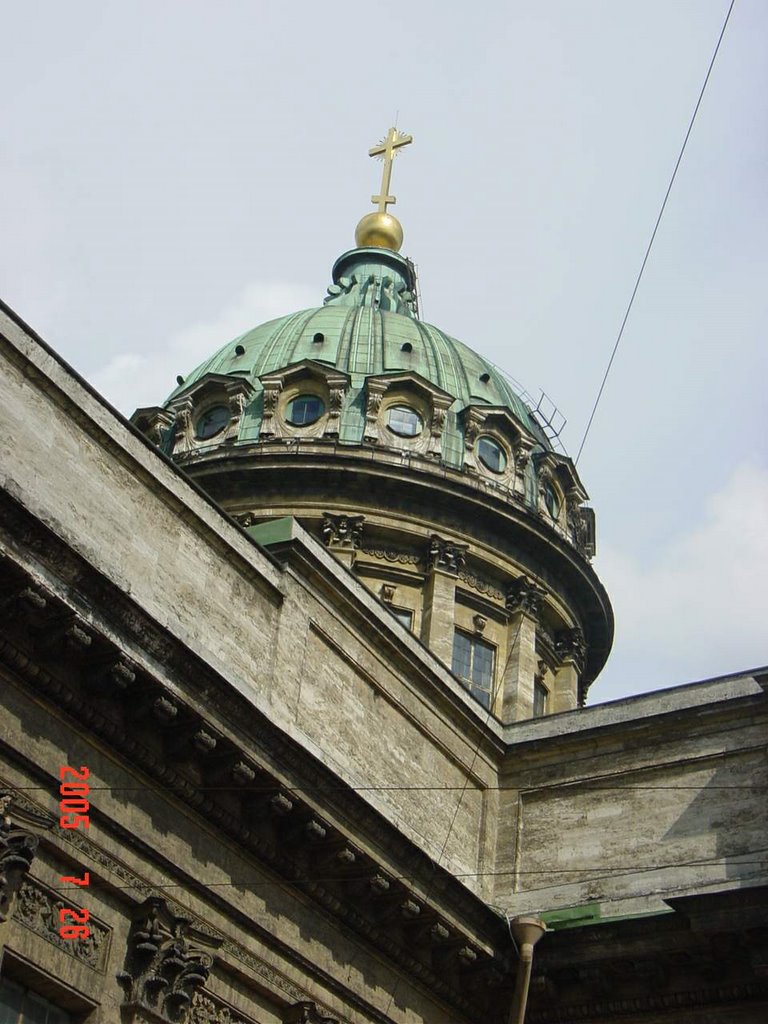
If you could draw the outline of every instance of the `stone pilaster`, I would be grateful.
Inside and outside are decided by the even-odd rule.
[[[421,639],[434,654],[448,666],[452,664],[453,639],[455,624],[455,595],[458,573],[465,563],[467,546],[446,540],[435,534],[431,537],[427,557],[429,573],[424,591],[424,604],[422,618]]]
[[[510,612],[509,627],[509,650],[502,682],[502,721],[506,723],[531,718],[533,714],[534,684],[538,668],[538,657],[536,651],[536,633],[539,609],[544,592],[530,580],[522,577],[508,588],[506,603]]]
[[[578,706],[579,681],[583,668],[586,646],[582,630],[575,628],[560,632],[556,638],[555,648],[559,661],[559,666],[555,674],[551,710],[555,712],[573,710]]]

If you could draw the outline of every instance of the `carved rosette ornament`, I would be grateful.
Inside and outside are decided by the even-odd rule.
[[[584,660],[586,655],[587,647],[583,633],[578,627],[558,632],[555,639],[555,652],[560,662],[573,661],[579,668],[583,667]]]
[[[20,888],[25,875],[28,873],[38,845],[38,837],[32,833],[15,825],[7,813],[13,797],[7,793],[0,793],[0,922],[7,920],[13,899]]]
[[[324,543],[330,548],[338,547],[355,550],[361,548],[365,515],[350,515],[325,513],[322,521],[321,532]]]
[[[508,587],[506,597],[506,608],[512,612],[522,612],[533,618],[537,618],[546,592],[531,580],[525,577],[520,577]]]
[[[149,1021],[168,1024],[187,1021],[194,996],[201,991],[208,978],[213,961],[211,954],[192,945],[189,940],[189,921],[170,913],[164,900],[153,896],[140,906],[129,939],[129,946],[125,969],[117,977],[127,996],[123,1006],[129,1022]]]
[[[427,555],[427,562],[430,569],[438,569],[456,575],[463,569],[466,559],[466,553],[469,545],[449,541],[434,533],[430,539],[430,544]]]

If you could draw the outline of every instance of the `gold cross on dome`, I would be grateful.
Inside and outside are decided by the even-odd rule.
[[[385,213],[388,204],[396,204],[396,198],[389,194],[392,167],[392,163],[400,148],[411,143],[413,139],[411,135],[400,133],[395,127],[391,127],[385,138],[376,146],[369,150],[369,157],[382,157],[384,162],[380,194],[372,196],[372,203],[377,204],[379,212]]]

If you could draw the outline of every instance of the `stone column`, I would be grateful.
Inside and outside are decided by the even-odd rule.
[[[455,592],[458,573],[465,561],[467,546],[448,541],[435,534],[431,538],[426,560],[430,569],[425,588],[422,618],[421,639],[430,650],[450,668],[452,662],[453,640],[455,617]]]
[[[508,638],[509,650],[502,685],[502,722],[507,723],[533,717],[534,681],[539,666],[536,651],[536,632],[539,606],[545,593],[531,581],[523,577],[517,580],[508,590],[506,603],[510,613]]]
[[[356,552],[362,544],[363,525],[365,517],[361,515],[350,515],[325,513],[322,521],[321,532],[325,544],[338,560],[351,569],[354,563]]]
[[[586,646],[582,632],[578,627],[557,634],[555,647],[560,663],[555,673],[551,705],[552,712],[568,711],[578,707],[579,697],[579,681],[582,670]]]

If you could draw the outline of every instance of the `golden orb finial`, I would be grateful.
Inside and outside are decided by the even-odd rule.
[[[377,211],[365,215],[358,224],[355,233],[355,239],[357,247],[379,247],[388,249],[398,252],[403,242],[403,230],[399,221],[392,214]]]
[[[380,247],[398,252],[403,243],[403,230],[398,220],[387,212],[387,206],[396,203],[396,198],[389,193],[393,160],[400,148],[413,142],[412,136],[401,133],[393,126],[379,144],[368,151],[370,156],[383,158],[384,163],[380,193],[372,197],[372,202],[379,207],[377,212],[364,216],[357,226],[355,234],[357,247]]]

